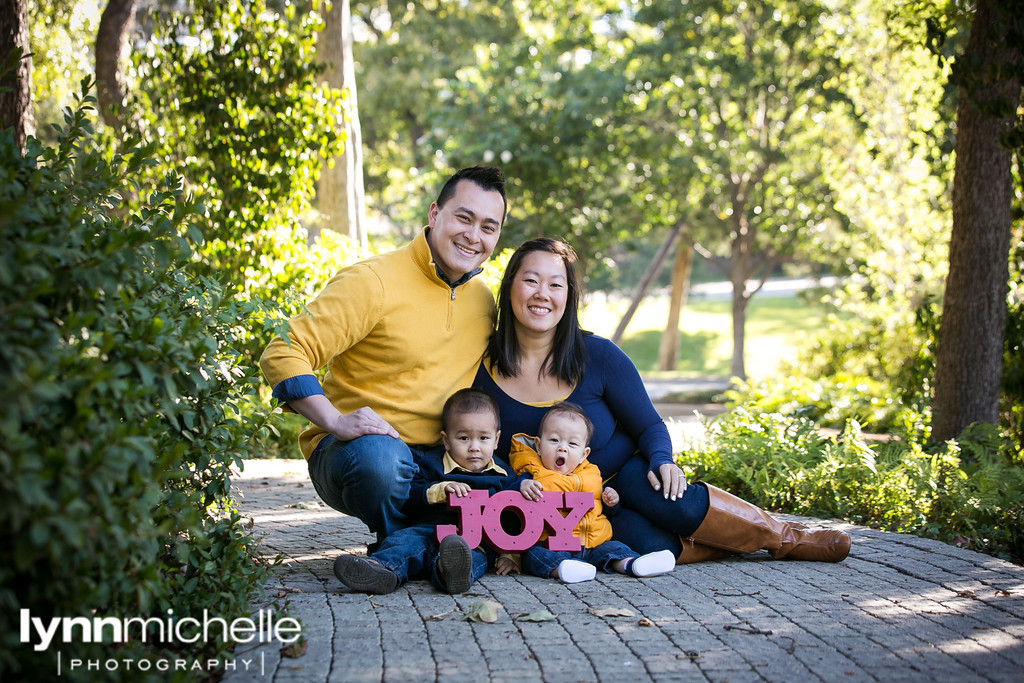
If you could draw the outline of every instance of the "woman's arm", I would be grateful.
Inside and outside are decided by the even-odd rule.
[[[624,352],[608,340],[601,340],[602,360],[600,366],[604,374],[604,400],[615,419],[635,440],[639,453],[649,462],[648,479],[655,491],[662,490],[666,498],[677,499],[687,487],[684,473],[674,462],[671,439],[664,421],[654,407],[636,367]]]

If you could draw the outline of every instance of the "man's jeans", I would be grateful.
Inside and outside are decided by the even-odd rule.
[[[381,435],[366,435],[344,443],[329,434],[321,440],[308,461],[309,474],[318,495],[332,508],[361,520],[381,539],[403,526],[406,521],[401,509],[409,494],[411,481],[417,470],[417,462],[428,450],[412,448],[399,439]],[[443,446],[428,449],[443,452]]]
[[[607,573],[613,573],[612,563],[618,560],[635,558],[640,556],[623,543],[613,540],[609,540],[593,548],[584,548],[580,551],[573,552],[567,551],[552,551],[540,544],[534,546],[522,554],[523,571],[536,576],[548,578],[562,561],[572,559],[586,562]]]
[[[437,564],[439,553],[439,545],[436,539],[436,525],[417,525],[400,529],[388,535],[382,542],[379,549],[371,554],[370,558],[378,562],[396,574],[402,584],[409,580],[428,578],[441,590],[447,590],[444,581],[437,572]],[[471,583],[476,582],[486,571],[489,565],[488,555],[480,548],[472,549]]]

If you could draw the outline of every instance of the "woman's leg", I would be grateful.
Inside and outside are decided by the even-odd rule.
[[[803,525],[780,522],[756,506],[713,486],[700,482],[689,484],[682,497],[674,501],[666,500],[660,491],[654,491],[647,479],[647,462],[635,455],[622,467],[613,484],[620,495],[623,505],[638,512],[661,529],[679,534],[682,538],[682,551],[678,556],[678,563],[690,563],[737,553],[750,553],[764,548],[774,557],[818,561],[838,562],[845,558],[850,549],[850,538],[844,532],[824,529],[808,530]]]
[[[707,485],[710,504],[705,520],[692,535],[695,542],[736,553],[750,553],[764,548],[772,557],[811,561],[838,562],[846,558],[850,549],[850,538],[845,532],[826,529],[807,529],[804,525],[785,522],[776,519],[756,506],[713,486]]]
[[[661,530],[687,538],[701,525],[708,510],[708,492],[701,483],[690,483],[681,497],[674,500],[666,499],[661,491],[655,491],[647,478],[648,462],[639,456],[633,456],[623,466],[610,484],[619,493],[622,505],[638,513]],[[628,541],[623,541],[635,549],[639,549]]]
[[[676,564],[687,564],[723,558],[735,554],[729,551],[711,547],[696,542],[691,538],[684,538],[677,534],[666,531],[656,526],[637,512],[621,506],[620,510],[609,518],[613,528],[613,538],[625,544],[643,555],[663,550],[670,550],[676,558]]]
[[[658,527],[637,512],[620,505],[620,509],[613,515],[608,516],[613,528],[613,538],[639,553],[643,554],[668,549],[678,556],[683,549],[683,543],[679,535],[662,529]]]
[[[408,496],[411,480],[416,470],[412,452],[403,441],[388,436],[368,435],[346,442],[340,441],[332,436],[325,437],[311,455],[308,464],[310,477],[317,493],[332,508],[361,520],[381,539],[404,525],[405,519],[400,510]]]

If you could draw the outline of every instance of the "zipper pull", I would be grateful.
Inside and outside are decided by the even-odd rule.
[[[454,301],[455,299],[455,290],[453,289],[451,289],[451,300]]]

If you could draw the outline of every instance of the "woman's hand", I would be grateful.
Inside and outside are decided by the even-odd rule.
[[[682,470],[676,465],[672,463],[665,463],[659,467],[658,474],[648,470],[648,479],[652,487],[656,491],[663,491],[664,499],[676,500],[681,497],[687,486],[686,477]]]
[[[538,501],[541,499],[541,495],[543,491],[542,485],[538,481],[531,479],[526,479],[522,481],[520,489],[522,494],[527,500]]]

